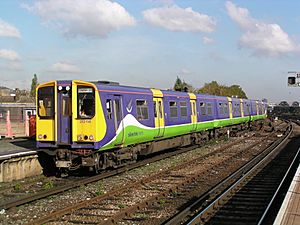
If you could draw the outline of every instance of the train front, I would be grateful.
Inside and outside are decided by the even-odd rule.
[[[93,157],[93,153],[99,148],[98,144],[103,138],[106,132],[106,125],[104,116],[97,87],[92,83],[77,80],[72,81],[52,81],[39,85],[37,89],[37,111],[36,128],[37,147],[53,157],[56,167],[62,171],[75,170],[82,166],[93,167],[97,159]]]

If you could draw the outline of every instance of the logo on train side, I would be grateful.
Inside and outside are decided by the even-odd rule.
[[[131,113],[132,109],[132,99],[131,99],[126,107],[127,112],[130,113]]]

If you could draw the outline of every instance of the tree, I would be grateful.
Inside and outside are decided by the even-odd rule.
[[[183,84],[180,78],[179,79],[178,75],[173,88],[175,91],[182,91],[183,87]]]
[[[36,94],[36,88],[38,85],[37,75],[35,73],[32,80],[31,87],[30,96],[35,98]]]
[[[215,95],[221,95],[221,86],[216,82],[218,81],[213,81],[210,83],[205,83],[205,85],[197,91],[199,92],[197,93],[201,93]]]
[[[173,90],[177,91],[186,92],[194,92],[194,88],[192,87],[193,86],[187,83],[183,80],[183,82],[177,75],[177,78],[174,85]]]
[[[240,98],[247,98],[246,94],[245,93],[239,85],[233,85],[229,87],[229,95],[226,96],[236,96]]]
[[[202,93],[221,96],[235,97],[242,98],[246,98],[247,100],[247,97],[245,93],[239,85],[232,85],[228,87],[229,86],[224,85],[220,85],[216,82],[218,81],[213,81],[210,83],[205,83],[205,84],[202,88],[198,90],[198,93]]]

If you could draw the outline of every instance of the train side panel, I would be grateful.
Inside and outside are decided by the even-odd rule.
[[[148,89],[114,86],[100,85],[99,90],[102,101],[102,106],[105,110],[104,113],[108,127],[107,132],[103,140],[99,143],[100,147],[100,150],[103,150],[122,147],[138,143],[147,142],[153,140],[157,133],[157,129],[155,128],[153,115],[154,115],[153,93]]]

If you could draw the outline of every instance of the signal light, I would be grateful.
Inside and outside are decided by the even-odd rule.
[[[93,140],[94,139],[93,135],[90,135],[89,138],[89,140]]]
[[[42,133],[41,135],[40,133],[38,136],[38,139],[42,139],[43,137]]]

